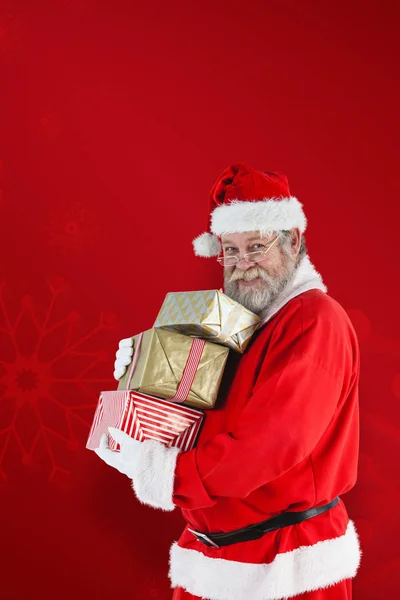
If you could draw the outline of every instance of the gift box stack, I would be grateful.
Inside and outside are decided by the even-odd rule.
[[[108,435],[110,448],[119,451],[119,446],[107,431],[110,426],[121,429],[137,440],[156,439],[167,445],[187,450],[194,447],[206,411],[215,406],[221,381],[230,349],[243,353],[260,322],[260,318],[218,290],[168,293],[152,328],[133,337],[133,355],[132,360],[120,382],[117,390],[101,392],[86,447],[93,450],[98,447],[103,433]]]

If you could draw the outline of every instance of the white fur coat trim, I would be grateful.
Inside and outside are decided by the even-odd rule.
[[[325,293],[327,292],[327,288],[324,283],[320,274],[311,262],[308,255],[305,255],[299,265],[295,272],[293,279],[288,283],[286,287],[271,305],[261,315],[261,321],[259,328],[263,326],[268,321],[291,299],[306,291],[313,289],[319,289]]]
[[[278,554],[270,564],[254,564],[209,557],[198,551],[182,548],[175,542],[170,549],[170,564],[169,577],[173,587],[181,586],[193,595],[212,600],[274,600],[286,599],[310,591],[331,586],[345,579],[354,577],[360,564],[361,552],[357,533],[353,521],[350,520],[345,534],[339,537],[321,541],[311,546],[302,546],[289,552]]]
[[[211,232],[218,236],[224,233],[234,233],[258,231],[269,231],[288,230],[298,226],[302,234],[306,230],[307,221],[300,202],[294,197],[281,199],[265,199],[261,201],[247,201],[233,200],[228,204],[224,204],[214,209],[211,215]]]
[[[172,501],[174,478],[177,457],[181,449],[173,447],[168,447],[156,440],[151,440],[153,439],[142,442],[139,452],[141,453],[136,462],[136,470],[132,482],[132,487],[139,501],[150,506],[168,511],[174,510],[175,506]]]

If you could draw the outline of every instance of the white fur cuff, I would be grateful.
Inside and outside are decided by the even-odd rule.
[[[162,443],[156,440],[147,440],[141,443],[140,453],[136,465],[136,470],[132,483],[132,487],[139,501],[155,508],[160,508],[166,511],[172,511],[175,507],[172,500],[175,469],[177,457],[181,450],[174,447],[167,447]]]

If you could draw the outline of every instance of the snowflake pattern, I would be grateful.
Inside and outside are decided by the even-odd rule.
[[[86,248],[94,245],[100,230],[98,223],[96,223],[94,214],[90,212],[86,206],[80,200],[66,204],[61,204],[54,208],[52,213],[48,221],[43,227],[43,232],[50,245],[56,248],[66,255],[70,255],[71,252],[80,253],[86,250]]]
[[[84,447],[87,440],[79,438],[88,434],[100,390],[111,389],[112,376],[107,379],[101,376],[109,370],[102,365],[111,359],[106,352],[97,348],[104,340],[105,330],[114,328],[115,320],[113,315],[101,314],[97,325],[85,333],[76,333],[80,321],[78,312],[70,310],[67,314],[57,306],[68,287],[61,278],[54,278],[47,283],[50,291],[50,301],[44,308],[42,318],[35,312],[32,298],[28,296],[22,299],[21,306],[13,320],[6,306],[4,281],[0,287],[0,479],[8,481],[8,467],[15,469],[18,454],[23,466],[34,469],[45,464],[50,482],[59,472],[68,474],[71,451]]]

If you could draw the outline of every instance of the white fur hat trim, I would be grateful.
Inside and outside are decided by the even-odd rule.
[[[224,234],[257,231],[264,233],[271,233],[275,231],[289,230],[297,226],[302,234],[306,230],[307,222],[301,203],[294,197],[280,199],[271,199],[243,201],[239,200],[233,200],[214,209],[211,215],[211,233],[203,233],[193,240],[194,251],[197,256],[206,257],[218,256],[221,250],[221,245],[217,236]]]
[[[306,228],[307,221],[300,202],[294,197],[280,199],[267,199],[259,201],[247,201],[233,200],[228,204],[224,204],[215,208],[211,215],[211,232],[218,236],[224,233],[234,233],[254,231],[271,231],[288,230],[297,226],[303,234]]]

